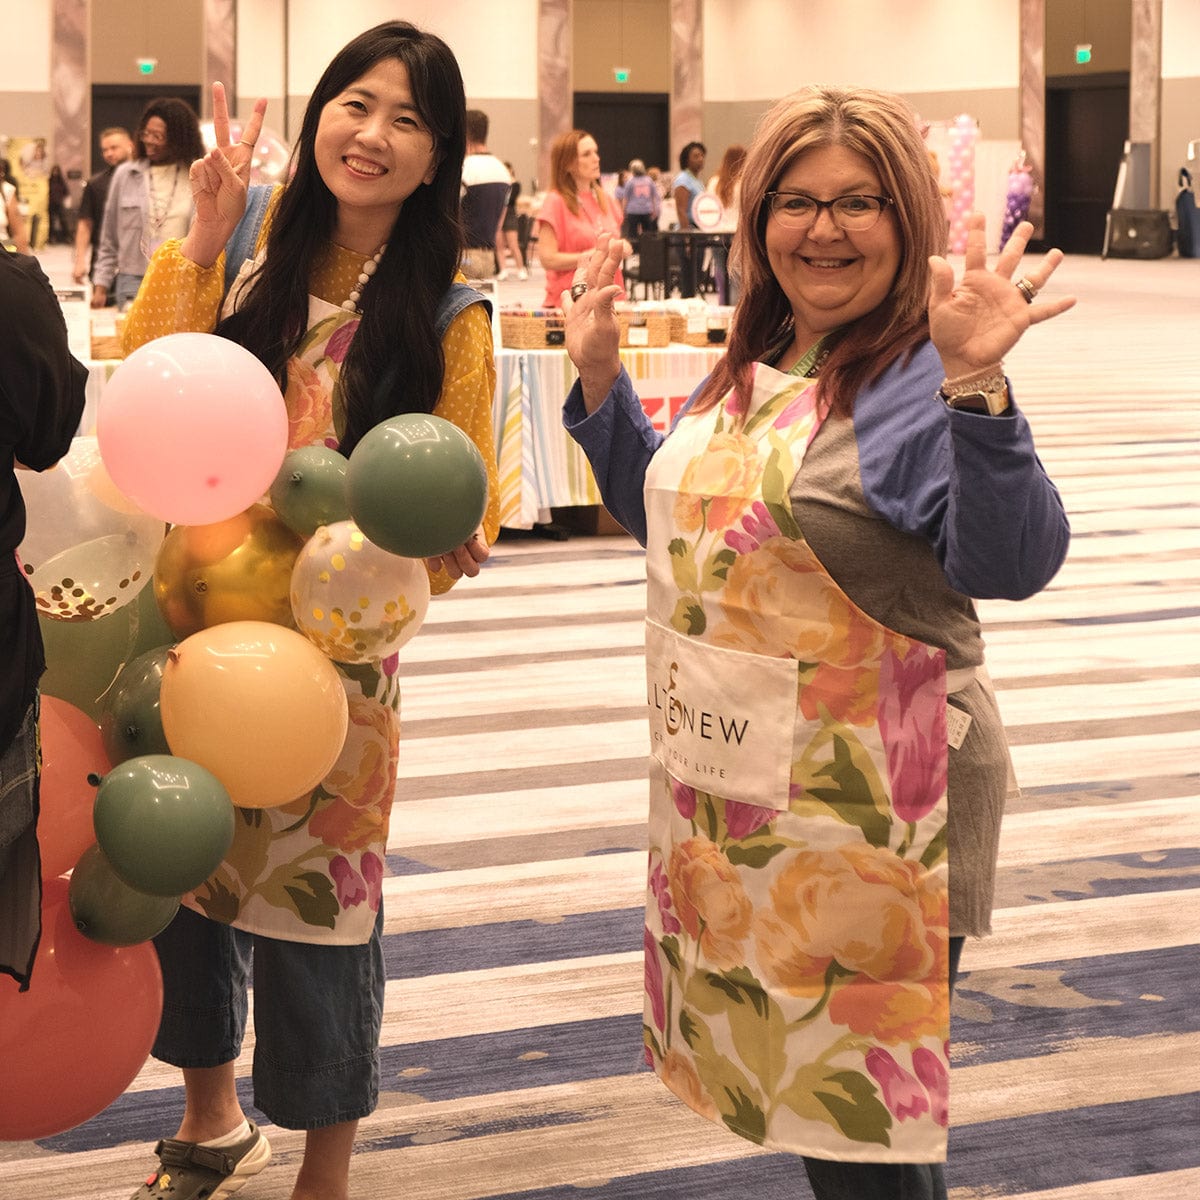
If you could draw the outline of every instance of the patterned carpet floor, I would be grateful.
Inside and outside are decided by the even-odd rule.
[[[954,1011],[950,1200],[1179,1200],[1200,1195],[1200,625],[1200,263],[1073,260],[1063,267],[1059,287],[1081,296],[1078,310],[1030,333],[1008,362],[1021,402],[1070,511],[1075,536],[1067,565],[1042,595],[1023,603],[982,604],[990,660],[1024,793],[1005,819],[994,935],[967,945]],[[627,538],[574,537],[562,543],[507,537],[480,578],[435,603],[423,632],[404,652],[405,732],[385,894],[388,973],[382,1105],[363,1125],[353,1176],[356,1197],[416,1200],[643,1200],[647,1198],[802,1200],[811,1195],[795,1160],[762,1152],[692,1115],[640,1065],[641,905],[645,869],[644,698],[641,653],[644,582],[640,550]],[[112,1200],[127,1197],[150,1169],[153,1140],[172,1132],[182,1106],[177,1074],[150,1061],[124,1097],[83,1127],[37,1143],[0,1144],[0,1195]],[[248,1200],[287,1200],[303,1136],[267,1125],[277,1162],[239,1193]]]

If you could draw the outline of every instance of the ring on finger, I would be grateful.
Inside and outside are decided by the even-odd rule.
[[[578,300],[583,294],[589,290],[589,284],[585,281],[581,281],[573,284],[570,289],[570,295],[573,300]]]
[[[1028,277],[1023,277],[1015,282],[1015,286],[1028,304],[1032,304],[1039,290]]]

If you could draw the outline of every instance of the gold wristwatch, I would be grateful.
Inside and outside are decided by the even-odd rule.
[[[1010,405],[1006,379],[1001,365],[988,371],[952,380],[948,379],[943,380],[939,393],[946,405],[952,409],[984,415],[998,416],[1007,411]]]

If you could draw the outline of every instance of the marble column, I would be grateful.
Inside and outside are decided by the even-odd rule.
[[[55,0],[52,19],[51,76],[52,132],[53,159],[71,182],[71,194],[77,200],[84,180],[93,168],[90,162],[90,88],[88,72],[88,6],[75,0]],[[79,172],[79,179],[71,180],[71,172]]]
[[[204,32],[204,73],[201,90],[200,113],[202,119],[212,119],[212,85],[215,80],[224,83],[230,114],[237,114],[236,45],[236,0],[204,0],[203,20]]]
[[[538,143],[536,155],[538,188],[545,189],[550,186],[550,147],[556,136],[572,129],[573,93],[571,72],[572,42],[570,0],[540,0],[538,18]]]
[[[1035,228],[1034,236],[1039,239],[1044,233],[1045,136],[1045,0],[1020,0],[1020,24],[1019,106],[1020,140],[1033,173],[1035,187],[1028,216]]]
[[[690,141],[703,141],[703,0],[671,0],[671,47],[673,71],[670,110],[670,146],[673,155]]]
[[[1130,141],[1148,143],[1150,147],[1150,207],[1158,207],[1160,202],[1160,124],[1162,45],[1162,0],[1132,0],[1130,100]]]

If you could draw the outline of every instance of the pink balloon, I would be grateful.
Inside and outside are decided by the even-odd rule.
[[[100,398],[96,432],[101,456],[115,486],[145,511],[174,524],[200,525],[225,520],[245,510],[269,488],[287,452],[288,422],[282,395],[269,370],[250,352],[225,338],[199,333],[179,333],[156,339],[133,352],[116,370]]]

